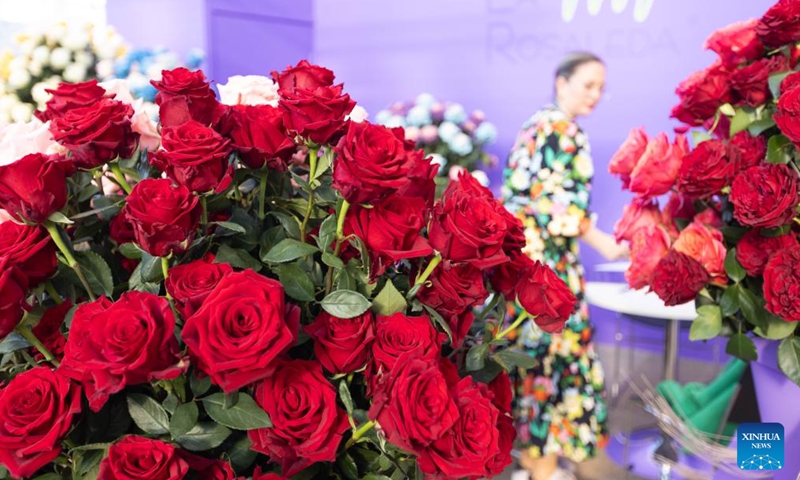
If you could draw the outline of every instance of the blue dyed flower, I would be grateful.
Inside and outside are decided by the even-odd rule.
[[[375,121],[377,124],[386,125],[386,124],[392,116],[392,114],[389,110],[383,109],[385,110],[380,110],[375,116]]]
[[[399,127],[406,127],[406,122],[404,117],[399,115],[391,115],[385,124],[388,128]]]
[[[430,111],[428,107],[420,105],[416,105],[409,110],[406,116],[406,121],[408,125],[418,127],[430,124],[432,121]]]
[[[427,93],[423,93],[418,95],[415,102],[417,106],[418,105],[426,107],[429,109],[436,101],[433,95]]]
[[[460,128],[455,124],[449,121],[445,121],[439,125],[438,135],[441,139],[446,142],[450,142],[454,137],[460,133],[462,133]]]
[[[474,137],[479,144],[489,144],[493,143],[496,139],[497,135],[497,129],[493,123],[489,122],[482,122],[476,129],[474,132]]]
[[[458,155],[465,156],[469,154],[473,151],[473,144],[471,138],[466,134],[462,132],[455,135],[451,140],[447,142],[451,150]]]
[[[453,103],[447,106],[444,113],[444,120],[459,124],[465,121],[467,117],[466,111],[462,105]]]

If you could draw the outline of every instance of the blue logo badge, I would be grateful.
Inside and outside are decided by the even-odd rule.
[[[784,426],[779,423],[742,423],[737,430],[737,462],[741,470],[780,470],[784,464]]]

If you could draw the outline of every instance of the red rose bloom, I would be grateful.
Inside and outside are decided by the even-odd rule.
[[[190,71],[182,67],[171,70],[162,70],[162,77],[160,81],[151,80],[151,84],[157,89],[156,102],[159,106],[162,126],[176,126],[183,122],[178,120],[178,115],[171,110],[183,111],[185,108],[190,118],[204,125],[215,124],[224,109],[216,100],[216,96],[209,86],[204,74],[201,70]]]
[[[783,134],[791,140],[796,145],[800,145],[800,88],[791,88],[785,91],[782,91],[777,105],[777,111],[772,115],[775,122]]]
[[[285,130],[282,110],[270,105],[238,105],[229,109],[221,122],[221,129],[232,141],[232,146],[240,155],[243,162],[251,169],[259,169],[265,166],[270,169],[282,172],[286,171],[295,151],[295,143]]]
[[[128,209],[123,208],[118,214],[114,216],[109,225],[109,237],[119,245],[126,243],[132,243],[136,241],[136,239],[133,227],[128,217]]]
[[[206,298],[223,277],[233,272],[231,265],[227,263],[213,263],[213,255],[206,258],[170,268],[165,282],[166,290],[173,298],[179,312],[184,319],[189,317],[200,308]]]
[[[354,235],[363,241],[370,255],[372,277],[379,277],[391,266],[403,259],[425,257],[433,254],[433,250],[420,232],[427,223],[427,210],[424,200],[420,198],[410,198],[393,195],[370,208],[364,208],[358,205],[353,205],[348,212],[344,225],[345,236]]]
[[[482,304],[488,296],[484,283],[482,271],[468,264],[454,264],[449,261],[445,260],[435,269],[429,278],[430,286],[425,286],[419,290],[417,297],[421,302],[431,307],[444,317],[448,317],[459,314],[469,307]]]
[[[677,87],[676,92],[681,102],[672,109],[671,117],[689,125],[701,125],[708,119],[714,116],[719,106],[730,101],[729,72],[718,62],[707,69],[699,71],[693,73]]]
[[[283,113],[285,127],[291,136],[298,135],[317,144],[321,145],[334,142],[335,138],[346,125],[345,116],[351,112],[356,103],[352,101],[349,95],[343,93],[343,84],[332,86],[323,86],[310,90],[299,88],[293,91],[287,90],[281,90],[282,96],[278,105]]]
[[[334,374],[350,373],[363,367],[368,360],[374,335],[374,317],[370,310],[355,318],[343,319],[335,317],[324,311],[317,315],[313,323],[304,327],[304,331],[314,340],[314,350],[316,357],[327,371]]]
[[[432,157],[426,157],[422,150],[409,151],[413,163],[408,175],[408,181],[397,190],[397,195],[410,198],[422,198],[428,208],[432,207],[434,203],[436,188],[435,180],[439,167],[437,164],[431,163]]]
[[[791,91],[800,85],[800,72],[792,72],[784,78],[781,82],[779,86],[779,90],[780,94]]]
[[[683,158],[676,181],[676,189],[690,198],[707,198],[717,194],[726,186],[730,184],[741,162],[740,150],[732,145],[715,139],[711,139],[700,143]]]
[[[737,147],[740,153],[740,164],[737,170],[743,170],[761,164],[765,159],[767,148],[766,138],[762,136],[753,136],[745,130],[734,135],[730,140],[731,144]]]
[[[32,477],[36,471],[56,459],[62,450],[61,441],[71,429],[73,417],[81,411],[81,391],[79,386],[45,366],[38,366],[20,373],[0,390],[0,464],[4,465],[14,478]]]
[[[376,381],[375,376],[386,374],[394,368],[400,356],[408,352],[416,352],[415,356],[432,361],[440,356],[440,348],[445,335],[436,331],[430,318],[426,316],[407,316],[399,312],[389,316],[378,315],[375,324],[375,336],[371,351],[372,363],[367,375],[371,388],[373,392]]]
[[[621,218],[615,223],[614,230],[614,237],[618,243],[624,240],[630,241],[637,230],[650,225],[658,225],[661,221],[661,213],[655,200],[646,200],[634,198],[629,205],[623,206],[623,213]]]
[[[675,250],[671,250],[658,263],[653,273],[651,281],[651,290],[657,294],[667,306],[682,304],[693,300],[698,292],[709,282],[710,276],[702,265],[691,257]]]
[[[274,473],[262,473],[261,466],[257,466],[254,471],[252,476],[252,480],[290,480],[285,477],[281,475]]]
[[[193,192],[202,193],[213,190],[218,193],[226,189],[231,182],[233,170],[228,161],[230,150],[229,140],[225,139],[212,129],[194,121],[189,121],[176,127],[166,127],[162,129],[162,150],[149,153],[150,163],[166,173],[169,178]]]
[[[133,228],[137,242],[143,250],[153,256],[166,257],[172,253],[179,254],[185,252],[192,240],[199,222],[202,208],[198,197],[194,195],[184,186],[173,186],[168,179],[145,179],[135,185],[123,210]]]
[[[175,451],[181,459],[186,461],[189,467],[191,478],[198,480],[234,480],[236,477],[231,465],[228,461],[215,459],[211,459],[196,455],[194,455],[182,450]]]
[[[12,259],[7,256],[0,256],[0,341],[15,329],[23,315],[23,305],[25,305],[28,292],[28,279],[14,264]]]
[[[735,23],[713,32],[704,42],[703,48],[716,52],[725,66],[734,67],[742,63],[758,60],[764,53],[764,47],[756,34],[755,28],[757,23],[756,18],[751,20]]]
[[[772,49],[800,41],[800,3],[794,0],[780,0],[775,4],[761,17],[756,26],[756,33],[760,39],[767,48]]]
[[[677,177],[684,154],[688,151],[688,145],[684,136],[677,136],[675,144],[671,144],[665,133],[661,133],[649,142],[645,151],[631,173],[629,189],[643,199],[651,198],[668,192],[672,187]]]
[[[762,59],[756,62],[734,71],[731,75],[731,87],[734,94],[739,96],[742,102],[752,107],[756,107],[765,103],[773,97],[768,84],[769,76],[774,73],[786,70],[789,68],[787,59],[782,54],[768,59]]]
[[[150,382],[154,380],[176,378],[180,373],[180,351],[174,331],[175,318],[167,300],[150,293],[129,291],[122,294],[119,300],[112,302],[104,297],[90,303],[83,304],[75,311],[59,372],[81,383],[93,411],[99,411],[110,395],[120,391],[127,386]]]
[[[127,436],[110,446],[107,457],[102,460],[97,480],[128,480],[137,479],[160,480],[182,480],[189,471],[189,464],[181,458],[174,446],[165,442],[137,436]]]
[[[276,358],[294,345],[297,341],[300,311],[296,308],[287,308],[284,299],[284,288],[278,281],[260,275],[249,269],[224,276],[216,285],[197,311],[186,320],[182,335],[195,364],[226,392],[231,392],[257,381],[269,375]]]
[[[785,234],[773,237],[762,236],[759,229],[753,229],[747,231],[736,246],[736,258],[745,269],[750,276],[757,277],[763,274],[766,265],[772,255],[783,250],[789,249],[798,243],[797,238],[792,234]]]
[[[43,122],[50,121],[63,116],[70,110],[91,105],[103,98],[111,98],[112,96],[107,94],[106,90],[99,86],[97,78],[88,81],[79,83],[68,83],[64,82],[60,83],[56,89],[45,89],[53,96],[46,102],[46,111],[37,111],[33,114]]]
[[[63,157],[38,154],[29,154],[11,164],[0,166],[0,207],[18,220],[42,223],[53,213],[64,207],[67,199],[67,187],[65,166],[61,161]]]
[[[275,71],[271,72],[272,79],[278,84],[280,90],[291,92],[301,89],[312,91],[319,87],[325,87],[332,86],[335,77],[333,72],[326,68],[316,65],[311,64],[305,59],[300,61],[297,65],[293,67],[289,66],[280,73]]]
[[[797,175],[789,166],[782,164],[777,165],[769,164],[748,168],[740,173],[734,178],[729,198],[734,207],[734,216],[742,225],[768,228],[781,226],[790,222],[795,213],[795,209],[798,203],[797,187],[798,179]]]
[[[679,236],[672,246],[673,249],[689,256],[700,263],[712,278],[710,279],[718,284],[727,284],[728,280],[724,265],[727,252],[723,242],[723,235],[718,229],[708,227],[696,220],[680,232]]]
[[[248,435],[253,444],[250,449],[267,454],[273,460],[281,463],[283,475],[289,477],[298,473],[313,463],[334,461],[343,434],[350,429],[346,413],[337,403],[337,391],[324,376],[321,365],[312,361],[298,360],[279,360],[273,374],[264,379],[255,389],[255,400],[270,417],[274,427],[248,431]]]
[[[631,129],[629,135],[617,151],[612,157],[609,163],[608,171],[613,175],[618,175],[623,182],[623,188],[628,188],[630,181],[630,176],[639,160],[645,152],[648,142],[648,137],[643,127],[639,127]]]
[[[67,300],[59,305],[47,309],[43,316],[32,330],[34,334],[53,355],[59,361],[63,357],[66,338],[61,332],[61,326],[63,325],[66,315],[73,306],[71,300]],[[44,358],[42,354],[32,347],[32,353],[34,357]]]
[[[764,270],[764,295],[767,310],[787,321],[800,321],[800,245],[796,244],[779,251],[771,257]]]
[[[30,285],[35,286],[47,279],[56,271],[57,261],[55,254],[55,245],[46,230],[38,226],[27,226],[10,221],[0,222],[0,257],[8,256],[13,264],[29,279]]]

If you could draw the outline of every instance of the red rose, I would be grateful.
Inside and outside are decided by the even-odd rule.
[[[194,192],[201,193],[213,190],[218,193],[226,189],[232,179],[233,168],[228,161],[230,150],[230,141],[224,138],[210,128],[194,121],[189,121],[177,127],[166,127],[162,129],[161,150],[149,154],[150,162],[157,168],[165,172],[170,179]]]
[[[128,197],[124,210],[133,228],[137,243],[145,251],[153,256],[166,257],[172,253],[179,254],[185,252],[193,238],[200,219],[202,209],[198,197],[194,195],[184,186],[173,186],[168,179],[145,179],[136,184]]]
[[[260,466],[257,466],[254,471],[252,476],[252,480],[288,480],[287,478],[275,473],[262,473]]]
[[[731,99],[729,81],[729,72],[718,62],[707,69],[699,71],[693,73],[677,87],[676,92],[681,102],[672,109],[671,117],[689,125],[701,125],[708,119],[714,116],[719,106],[725,103],[729,103]]]
[[[671,306],[685,303],[691,301],[710,280],[710,276],[702,265],[691,257],[675,250],[670,250],[658,263],[653,273],[651,281],[651,290],[657,294],[667,306]]]
[[[798,203],[797,187],[798,177],[794,170],[783,164],[764,164],[740,172],[734,179],[729,198],[734,207],[734,217],[743,225],[768,228],[781,226],[789,223],[795,214],[795,209]]]
[[[773,237],[762,236],[759,229],[753,229],[747,231],[736,246],[736,258],[745,269],[750,276],[757,277],[763,274],[766,265],[772,255],[783,250],[789,249],[798,243],[796,237],[792,234],[785,234]]]
[[[647,200],[634,198],[629,205],[624,206],[622,217],[615,223],[614,230],[614,235],[617,242],[630,241],[637,230],[650,225],[658,225],[661,221],[661,213],[655,200]]]
[[[679,233],[678,225],[675,220],[681,220],[687,223],[693,219],[696,213],[692,200],[684,195],[673,191],[669,195],[667,202],[662,212],[662,224],[671,236],[676,237]]]
[[[291,309],[284,303],[284,288],[278,281],[260,275],[250,269],[226,275],[219,281],[198,310],[187,319],[181,335],[196,366],[227,392],[231,392],[268,376],[276,358],[294,345],[298,337],[299,311],[296,307]]]
[[[439,357],[441,352],[440,348],[445,335],[436,331],[430,318],[426,316],[407,316],[399,312],[389,316],[378,315],[375,324],[375,336],[371,351],[372,361],[367,376],[370,382],[370,390],[374,391],[376,380],[374,375],[382,375],[391,371],[395,366],[400,356],[408,352],[416,352],[415,355],[428,360],[433,360]]]
[[[468,264],[454,264],[445,259],[434,271],[429,278],[430,287],[426,284],[418,293],[417,297],[421,302],[431,307],[444,317],[448,317],[459,314],[469,307],[482,304],[488,296],[484,283],[482,271]]]
[[[624,188],[628,188],[630,181],[630,176],[634,168],[646,150],[648,142],[648,137],[643,127],[638,127],[630,130],[629,135],[610,160],[608,168],[609,173],[620,176]]]
[[[718,53],[724,65],[734,67],[740,64],[758,59],[764,54],[764,47],[756,34],[755,28],[757,23],[756,18],[751,20],[735,23],[713,32],[704,42],[703,48],[711,50]]]
[[[0,166],[0,208],[5,210],[16,219],[21,221],[25,220],[36,223],[42,223],[53,213],[64,207],[67,197],[67,187],[65,166],[61,161],[63,157],[38,154],[30,154],[8,165]]]
[[[289,66],[280,73],[273,71],[271,75],[273,79],[283,91],[293,92],[299,89],[310,90],[312,91],[319,87],[323,87],[332,86],[335,77],[333,72],[326,68],[316,65],[311,64],[305,59],[300,61],[297,65],[293,67]]]
[[[670,239],[666,231],[657,225],[653,224],[636,231],[631,239],[630,250],[630,265],[625,273],[626,280],[631,288],[639,289],[649,285],[654,271],[658,263],[668,252],[670,248]]]
[[[251,169],[259,169],[265,166],[273,170],[284,172],[290,163],[295,150],[295,143],[285,130],[282,110],[270,105],[238,105],[229,109],[221,122],[221,129],[232,141],[232,145],[239,153],[243,162]]]
[[[150,439],[138,436],[127,436],[110,446],[107,457],[101,461],[97,480],[128,480],[137,479],[160,480],[182,480],[189,471],[189,464],[177,454],[178,452],[173,445],[162,441]]]
[[[110,395],[122,390],[128,385],[136,385],[160,379],[175,378],[179,373],[180,350],[174,332],[175,318],[168,301],[153,294],[135,291],[129,291],[122,294],[119,300],[112,302],[104,297],[90,303],[83,304],[75,311],[59,372],[81,383],[93,411],[99,411]]]
[[[690,198],[700,198],[704,199],[715,195],[731,182],[741,162],[740,150],[733,145],[714,139],[700,142],[693,150],[683,157],[676,181],[676,189]]]
[[[800,85],[800,72],[792,72],[784,78],[781,82],[779,86],[779,90],[780,94],[791,91]]]
[[[32,330],[34,334],[51,353],[59,360],[63,357],[66,338],[61,332],[61,326],[63,325],[66,315],[73,306],[71,300],[67,300],[58,305],[47,309],[42,317],[37,324]],[[43,358],[42,354],[35,350],[34,356]]]
[[[35,111],[34,115],[43,122],[50,121],[65,115],[70,110],[91,105],[103,98],[111,98],[107,91],[98,85],[97,79],[93,79],[88,81],[74,84],[64,82],[60,83],[56,89],[46,89],[52,96],[46,103],[46,110],[42,111]]]
[[[173,118],[174,113],[169,111],[173,109],[183,110],[184,106],[188,109],[189,116],[194,120],[204,125],[214,124],[222,113],[223,108],[217,101],[214,93],[201,70],[190,71],[182,67],[171,70],[162,70],[162,77],[160,81],[151,80],[151,84],[158,90],[155,100],[159,106],[162,126],[175,126],[180,124],[177,118]]]
[[[317,359],[327,371],[334,374],[349,373],[359,369],[365,365],[368,359],[374,335],[374,318],[372,312],[368,311],[357,317],[346,319],[337,318],[324,311],[315,318],[313,323],[304,327],[304,331],[314,340],[314,351]]]
[[[712,203],[710,206],[694,216],[694,222],[696,222],[715,229],[721,229],[724,225],[719,212],[720,208],[720,205],[716,203]]]
[[[790,247],[780,250],[771,257],[764,270],[764,296],[767,310],[787,321],[800,321],[800,272],[798,268],[800,264],[800,245],[795,244]]]
[[[10,221],[0,222],[0,257],[7,256],[11,259],[11,263],[21,270],[29,280],[30,285],[35,286],[49,278],[56,271],[57,261],[55,254],[56,247],[46,230],[37,226],[27,226]]]
[[[434,203],[436,188],[435,178],[439,169],[439,165],[431,163],[432,157],[427,157],[422,150],[409,151],[412,161],[412,166],[408,175],[408,181],[396,191],[398,196],[413,198],[415,197],[422,198],[428,208],[432,207]]]
[[[418,454],[426,447],[443,436],[459,420],[459,411],[449,390],[447,381],[437,361],[419,357],[412,352],[401,356],[392,370],[383,380],[378,388],[368,413],[370,419],[378,422],[388,441],[412,453]]]
[[[14,264],[12,259],[7,256],[0,256],[0,341],[15,329],[23,315],[23,305],[25,305],[28,292],[28,279]]]
[[[279,106],[283,114],[284,124],[290,135],[298,135],[319,145],[330,143],[335,140],[335,136],[346,126],[346,117],[352,110],[356,103],[352,100],[348,94],[343,94],[343,85],[317,87],[312,90],[301,89],[280,91],[282,96],[279,102]]]
[[[81,391],[79,386],[45,366],[38,366],[29,370],[21,372],[0,390],[0,464],[4,465],[14,478],[32,477],[37,470],[56,459],[62,451],[61,441],[71,429],[73,417],[81,411]]]
[[[501,433],[513,437],[513,429],[501,432],[499,424],[504,416],[492,402],[492,394],[485,385],[473,382],[472,377],[465,377],[454,387],[453,393],[459,414],[456,422],[443,436],[421,451],[419,459],[420,470],[427,475],[449,478],[478,478],[489,477],[499,474],[507,464],[500,466],[496,461],[494,471],[489,471],[488,466],[497,457],[504,454],[510,464],[511,441],[501,441]],[[501,444],[508,450],[501,452]]]
[[[800,4],[794,0],[780,0],[775,4],[761,17],[756,26],[756,33],[765,46],[770,49],[778,48],[785,45],[797,43],[800,39]]]
[[[344,432],[350,430],[346,412],[337,403],[337,391],[324,376],[321,365],[315,362],[302,360],[278,360],[274,373],[263,380],[255,389],[255,400],[266,412],[272,421],[274,427],[249,431],[248,435],[253,444],[250,449],[267,454],[272,460],[281,462],[283,475],[288,477],[297,474],[313,463],[334,461]]]
[[[645,151],[631,173],[630,190],[643,198],[651,198],[668,192],[674,184],[680,168],[684,154],[688,151],[688,145],[684,136],[678,136],[674,144],[670,144],[666,134],[661,133],[649,142]]]
[[[723,242],[722,233],[717,229],[709,228],[700,222],[694,221],[682,231],[672,247],[675,250],[691,257],[702,265],[712,278],[711,280],[719,284],[728,284],[728,278],[724,267],[724,263],[727,252]]]
[[[200,308],[204,301],[223,277],[233,272],[233,268],[227,263],[213,263],[213,256],[170,268],[168,272],[168,277],[165,282],[166,290],[173,298],[179,312],[184,319],[189,317]]]
[[[191,478],[198,480],[235,480],[235,474],[229,462],[224,460],[211,459],[192,454],[182,450],[175,451],[180,458],[184,460],[189,466]]]
[[[371,273],[374,278],[380,276],[391,266],[403,259],[426,257],[433,254],[433,250],[421,234],[421,230],[426,226],[428,217],[425,201],[421,198],[410,198],[393,195],[376,204],[371,208],[364,208],[358,205],[353,205],[348,212],[344,224],[344,235],[354,235],[363,241],[370,253]]]
[[[800,88],[791,88],[785,91],[782,91],[777,104],[777,109],[773,116],[775,122],[783,134],[791,140],[796,145],[800,145]]]
[[[742,102],[752,107],[758,107],[773,98],[768,84],[769,76],[774,73],[786,70],[789,68],[787,59],[782,54],[768,59],[766,58],[734,71],[731,75],[731,85],[732,91],[740,97]]]
[[[467,262],[480,269],[492,267],[508,261],[509,239],[513,237],[514,245],[519,240],[522,230],[518,219],[514,218],[496,199],[486,195],[486,190],[469,173],[461,173],[458,181],[450,182],[441,199],[435,206],[428,232],[430,245],[445,258],[454,262]]]
[[[69,150],[72,155],[71,159],[75,167],[90,170],[117,158],[130,158],[138,145],[139,134],[132,130],[131,118],[134,112],[131,105],[111,99],[101,99],[97,103],[67,111],[64,115],[53,120],[49,128],[55,140]]]
[[[499,374],[489,383],[487,385],[490,390],[493,394],[493,404],[503,413],[511,413],[512,406],[513,394],[510,377],[505,370],[501,370]]]
[[[409,174],[416,165],[414,156],[407,152],[404,143],[404,133],[402,128],[390,129],[381,125],[375,125],[365,122],[350,122],[346,135],[339,142],[335,149],[337,157],[333,167],[333,185],[350,204],[372,204],[394,193],[409,182]]]
[[[745,130],[736,134],[731,138],[730,142],[738,148],[740,152],[740,160],[739,170],[743,170],[753,166],[759,165],[765,159],[767,148],[767,143],[765,137],[761,136],[754,136]]]
[[[114,216],[109,225],[109,238],[119,245],[126,243],[131,243],[136,241],[136,239],[133,227],[128,216],[128,209],[123,208],[118,214]]]

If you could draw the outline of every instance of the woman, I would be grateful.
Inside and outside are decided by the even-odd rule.
[[[605,65],[592,53],[578,52],[569,54],[561,61],[556,71],[554,103],[535,113],[523,126],[508,160],[502,191],[506,207],[524,221],[527,242],[525,254],[549,265],[567,284],[579,299],[579,307],[567,323],[561,336],[543,333],[532,321],[525,322],[516,333],[517,345],[539,361],[534,369],[518,371],[515,380],[515,419],[521,453],[520,465],[530,472],[531,480],[566,480],[575,478],[571,473],[558,467],[558,457],[579,462],[595,456],[607,439],[606,410],[603,394],[603,374],[593,346],[593,328],[588,319],[588,308],[583,295],[584,285],[583,270],[578,257],[578,240],[581,239],[610,260],[626,257],[627,247],[616,244],[613,237],[597,228],[588,209],[593,171],[588,139],[575,122],[576,118],[591,113],[602,96],[605,80]]]

